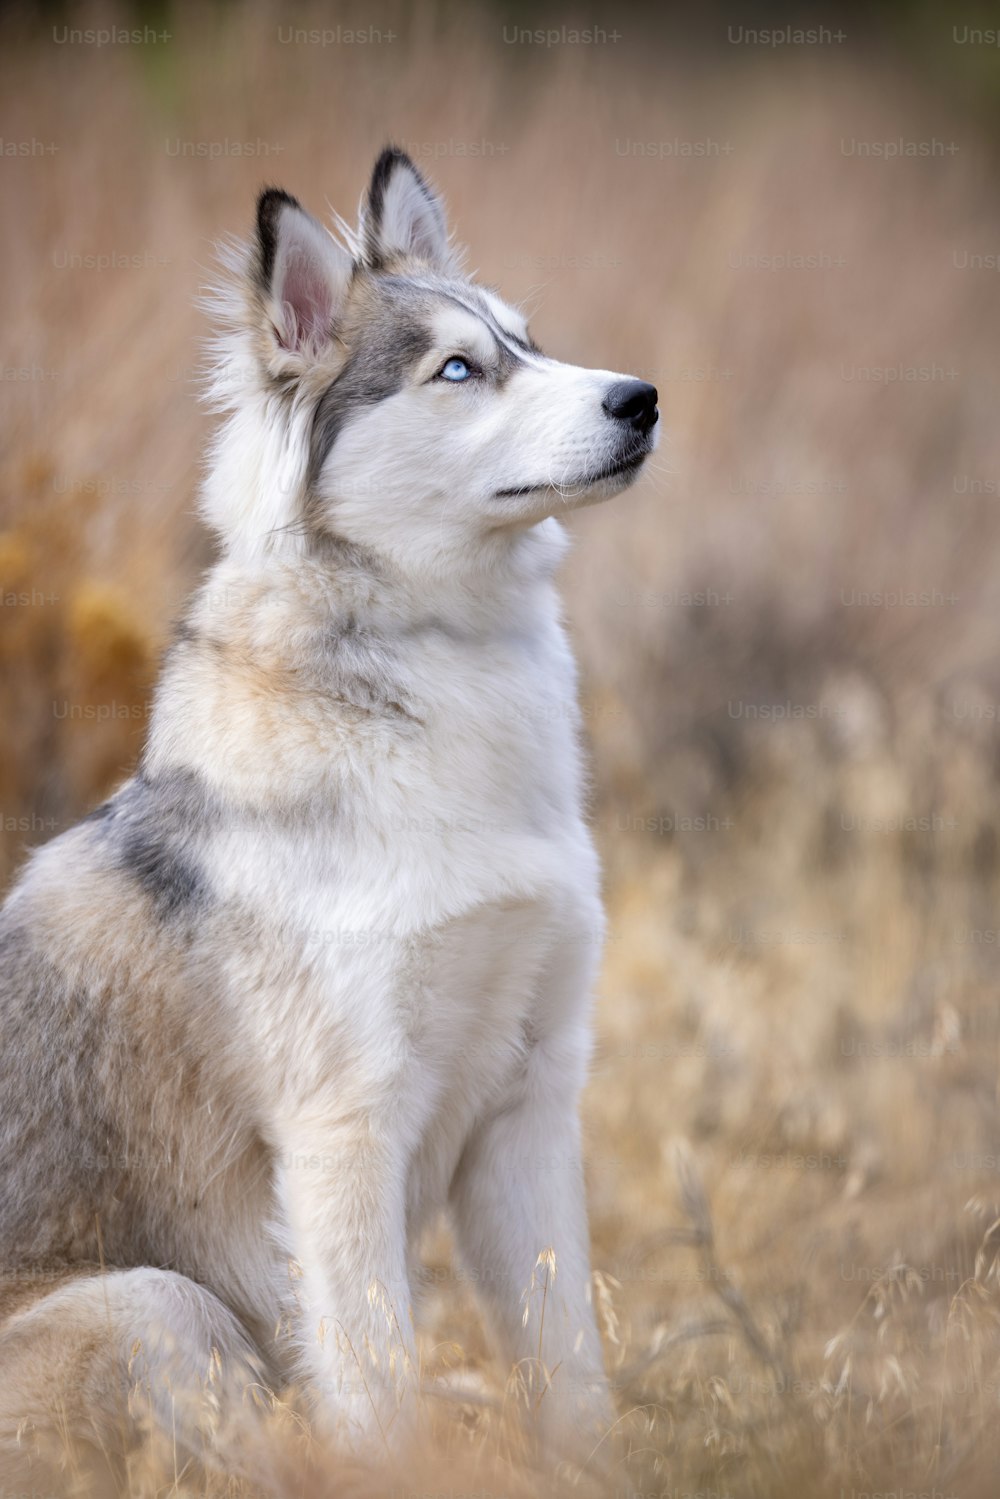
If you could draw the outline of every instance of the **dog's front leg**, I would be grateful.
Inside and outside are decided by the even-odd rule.
[[[326,1434],[368,1453],[398,1447],[416,1420],[417,1367],[406,1253],[404,1152],[389,1119],[377,1111],[353,1114],[349,1119],[297,1116],[282,1128],[280,1193],[290,1235],[298,1327],[307,1379],[317,1399],[320,1424]]]
[[[479,1127],[464,1152],[452,1189],[452,1208],[459,1251],[493,1321],[502,1357],[517,1366],[542,1443],[552,1451],[585,1462],[607,1433],[613,1421],[591,1293],[588,1237],[577,1108],[577,1087],[568,1083],[566,1062],[537,1045],[516,1101]]]

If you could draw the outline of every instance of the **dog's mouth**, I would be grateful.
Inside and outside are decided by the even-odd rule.
[[[600,483],[622,476],[636,474],[651,450],[648,446],[592,473],[573,480],[557,482],[552,480],[501,489],[494,493],[497,498],[517,498],[544,491],[553,491],[564,494],[576,495]]]

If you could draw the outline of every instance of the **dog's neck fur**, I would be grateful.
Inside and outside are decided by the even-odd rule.
[[[532,528],[518,529],[501,526],[480,536],[458,556],[443,552],[412,567],[397,558],[359,548],[333,534],[313,533],[304,549],[301,537],[272,537],[268,552],[224,554],[192,601],[187,624],[200,632],[281,654],[286,646],[294,655],[295,639],[347,630],[363,632],[388,644],[396,637],[441,627],[472,639],[529,627],[540,606],[546,614],[555,603],[554,575],[569,546],[561,523],[550,517]]]
[[[332,541],[312,556],[259,555],[253,561],[224,555],[193,598],[157,690],[143,768],[152,775],[192,769],[210,784],[238,786],[244,805],[273,803],[286,757],[315,763],[315,785],[302,789],[306,800],[324,799],[324,785],[338,773],[328,759],[349,741],[364,756],[377,738],[423,718],[428,696],[435,697],[439,672],[473,673],[489,693],[528,690],[542,653],[562,660],[569,703],[574,702],[575,674],[563,638],[553,572],[567,545],[561,525],[551,518],[530,530],[492,532],[458,575],[410,572]],[[253,764],[236,773],[229,744],[248,739],[259,747]]]

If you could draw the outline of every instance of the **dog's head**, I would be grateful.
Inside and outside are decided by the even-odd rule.
[[[290,195],[269,187],[259,197],[255,243],[243,263],[243,297],[229,319],[245,370],[248,360],[258,379],[233,383],[225,402],[235,411],[230,439],[255,448],[249,424],[262,419],[282,429],[261,438],[278,464],[268,480],[280,493],[263,496],[240,519],[263,530],[325,533],[381,553],[450,551],[449,539],[467,546],[475,536],[532,525],[569,508],[602,500],[631,484],[656,442],[657,392],[651,385],[627,375],[566,365],[541,353],[519,312],[461,273],[438,198],[405,153],[390,147],[377,160],[356,231],[340,220],[338,241]],[[260,457],[248,457],[244,485],[265,483]],[[231,338],[220,346],[231,361],[235,347]],[[241,412],[241,392],[255,408]],[[206,494],[211,521],[213,489]]]

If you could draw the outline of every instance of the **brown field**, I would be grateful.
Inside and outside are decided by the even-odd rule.
[[[594,1260],[619,1413],[611,1494],[726,1499],[890,1493],[964,1499],[996,1493],[1000,1419],[1000,652],[1000,424],[997,419],[1000,282],[973,258],[1000,252],[997,162],[980,118],[885,49],[685,50],[619,16],[619,43],[538,48],[506,43],[499,10],[295,10],[261,4],[171,11],[166,41],[98,47],[56,40],[62,25],[138,24],[112,11],[6,20],[0,70],[0,136],[32,150],[3,158],[4,435],[0,464],[0,807],[5,884],[26,852],[95,804],[135,761],[159,649],[210,551],[193,517],[200,455],[212,422],[196,402],[202,318],[193,305],[219,235],[247,230],[254,192],[264,180],[350,213],[380,144],[399,139],[442,187],[480,275],[533,308],[535,336],[561,356],[655,379],[669,439],[637,491],[576,519],[565,592],[583,671],[594,776],[593,819],[606,862],[611,931],[597,1012],[598,1052],[585,1106]],[[562,1490],[520,1456],[500,1410],[505,1372],[491,1369],[471,1293],[450,1274],[445,1240],[428,1245],[427,1369],[451,1369],[464,1398],[430,1402],[435,1433],[423,1469],[368,1475],[304,1467],[307,1439],[286,1407],[248,1421],[247,1443],[277,1494],[543,1496]],[[155,1441],[134,1463],[133,1494],[250,1494],[251,1487],[177,1472]],[[292,26],[392,28],[393,40],[322,45],[284,39]],[[851,142],[943,142],[941,153],[888,160],[858,154]],[[765,269],[758,257],[785,254],[814,262]]]

